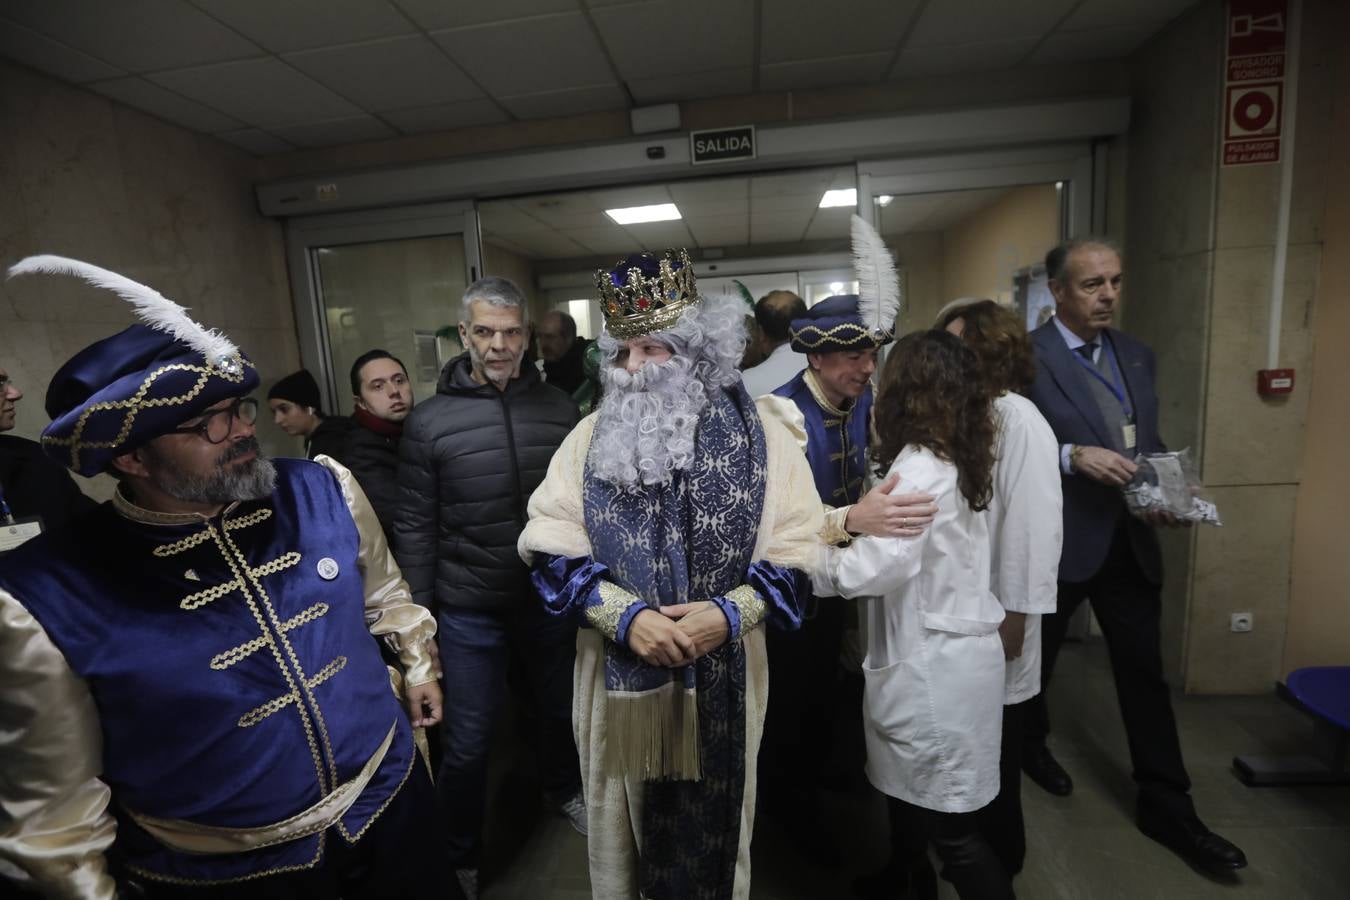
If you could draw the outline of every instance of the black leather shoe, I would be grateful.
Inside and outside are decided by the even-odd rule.
[[[1068,773],[1057,761],[1045,745],[1033,748],[1027,748],[1022,759],[1022,770],[1038,785],[1052,795],[1064,797],[1071,794],[1073,790],[1073,783]]]
[[[1221,876],[1228,875],[1247,866],[1247,860],[1243,852],[1235,845],[1211,831],[1196,817],[1169,817],[1141,813],[1138,820],[1138,827],[1142,833],[1172,850],[1197,867],[1208,873]]]

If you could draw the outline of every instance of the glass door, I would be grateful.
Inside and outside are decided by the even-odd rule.
[[[897,335],[931,327],[939,311],[951,300],[969,297],[989,298],[1021,310],[1032,329],[1041,323],[1044,276],[1043,259],[1047,251],[1068,235],[1094,232],[1094,179],[1098,166],[1091,146],[1072,144],[924,158],[858,162],[858,212],[871,220],[896,254],[901,271],[904,302],[897,323]]]
[[[323,387],[328,412],[344,415],[353,411],[349,371],[354,360],[371,349],[383,349],[402,360],[408,370],[416,400],[433,394],[442,364],[459,352],[456,330],[464,288],[481,273],[476,213],[471,203],[454,203],[295,219],[287,225],[288,254],[302,360]]]

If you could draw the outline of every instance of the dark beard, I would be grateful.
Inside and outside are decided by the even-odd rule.
[[[275,486],[276,470],[271,462],[263,457],[256,437],[236,442],[222,454],[213,473],[206,476],[188,475],[172,461],[146,445],[157,465],[150,481],[160,490],[179,501],[208,504],[226,504],[239,501],[257,500],[270,496]],[[251,452],[258,454],[255,459],[242,467],[229,468],[229,464]]]

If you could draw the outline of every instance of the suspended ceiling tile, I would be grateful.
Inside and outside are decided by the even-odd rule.
[[[593,9],[591,16],[622,79],[654,78],[720,69],[730,66],[750,66],[754,60],[754,6],[751,0],[652,0],[644,3]]]
[[[124,74],[123,70],[106,63],[21,25],[0,19],[0,56],[34,68],[60,79],[77,84],[99,79],[114,78]]]
[[[807,223],[788,219],[774,219],[760,220],[752,219],[749,231],[751,244],[794,243],[802,240]]]
[[[550,230],[548,225],[516,206],[511,200],[485,202],[479,206],[480,225],[484,233],[504,235],[541,230]]]
[[[1040,38],[1049,32],[1079,0],[1019,0],[1015,3],[1004,0],[943,0],[927,4],[906,44],[906,48],[935,45],[964,44],[1023,38]]]
[[[594,191],[590,193],[596,208],[601,210],[664,204],[673,202],[671,194],[664,183],[645,186]]]
[[[465,2],[461,0],[396,0],[399,7],[421,27],[428,30],[455,28],[578,10],[577,0],[494,0],[490,3]]]
[[[628,104],[627,96],[618,85],[601,85],[538,93],[498,97],[499,101],[512,115],[522,119],[534,119],[573,115],[583,113],[626,108]]]
[[[479,125],[503,123],[511,118],[500,106],[488,98],[453,103],[382,112],[381,116],[403,132],[409,134],[427,133]]]
[[[283,59],[367,111],[380,112],[385,110],[426,106],[485,98],[482,91],[434,44],[424,36],[416,35],[288,54]]]
[[[1031,57],[1033,63],[1061,63],[1113,59],[1126,56],[1143,44],[1157,28],[1151,25],[1117,26],[1052,34],[1038,47]]]
[[[811,169],[795,172],[752,176],[750,180],[750,194],[752,199],[772,196],[799,195],[815,193],[817,198],[833,182],[837,173],[832,169]]]
[[[565,232],[568,237],[584,246],[593,254],[619,256],[639,251],[643,249],[636,238],[618,226],[596,228],[578,228],[570,229]]]
[[[891,74],[893,78],[917,77],[993,70],[1012,67],[1020,63],[1037,44],[1036,38],[1025,38],[1012,41],[986,42],[958,45],[926,46],[907,48],[902,51]]]
[[[625,226],[625,230],[637,240],[643,249],[657,251],[672,249],[688,248],[694,244],[688,229],[682,221],[669,221]]]
[[[134,108],[195,131],[210,133],[238,130],[243,123],[191,100],[187,99],[139,77],[129,77],[87,84],[90,89]]]
[[[432,37],[444,47],[453,59],[493,96],[502,97],[600,85],[613,84],[614,77],[605,53],[583,13],[568,13],[502,23],[435,32]]]
[[[920,4],[920,0],[790,0],[762,0],[760,60],[771,63],[880,52],[892,53],[899,43],[911,17]]]
[[[1198,0],[1086,0],[1060,25],[1060,30],[1080,30],[1110,26],[1150,24],[1160,26],[1170,21],[1196,4]]]
[[[748,178],[731,178],[708,182],[677,183],[669,185],[669,190],[675,202],[686,218],[735,215],[747,216],[749,212]]]
[[[191,0],[195,5],[270,51],[280,53],[415,33],[417,28],[391,4],[381,0],[229,0]]]
[[[749,243],[749,217],[745,215],[731,216],[688,217],[685,221],[697,244],[701,247],[732,246],[741,246]]]
[[[563,259],[591,255],[586,248],[562,234],[555,231],[549,230],[511,237],[513,242],[525,249],[528,257],[539,259]]]
[[[396,133],[384,123],[371,116],[356,116],[297,125],[282,126],[271,129],[280,137],[302,147],[326,147],[395,137]]]
[[[294,145],[266,132],[256,129],[243,129],[235,131],[220,133],[213,136],[216,138],[241,148],[257,156],[262,156],[285,152],[294,149]]]
[[[362,110],[278,59],[270,57],[159,73],[147,76],[153,81],[175,92],[208,105],[251,125],[267,127],[345,118],[359,115]]]
[[[798,214],[809,216],[818,206],[824,192],[823,190],[809,194],[787,195],[771,195],[751,198],[751,214],[756,217],[769,215]]]
[[[106,62],[132,72],[144,72],[261,55],[262,49],[210,16],[180,0],[118,0],[114,2],[89,2],[85,0],[4,0],[3,15]]]
[[[817,240],[842,238],[846,239],[850,236],[851,224],[851,216],[855,210],[850,207],[838,207],[840,208],[818,209],[805,233],[804,240]]]
[[[693,100],[752,93],[753,89],[753,67],[735,68],[707,72],[660,76],[649,78],[626,78],[625,82],[635,101],[642,104]]]

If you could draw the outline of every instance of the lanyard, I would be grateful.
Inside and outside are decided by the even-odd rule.
[[[1106,353],[1114,376],[1114,382],[1103,375],[1093,362],[1075,351],[1072,355],[1089,373],[1105,385],[1121,404],[1127,416],[1132,419],[1134,415],[1134,402],[1131,388],[1124,378],[1118,363],[1113,344],[1108,334],[1103,330],[1102,352]]]

